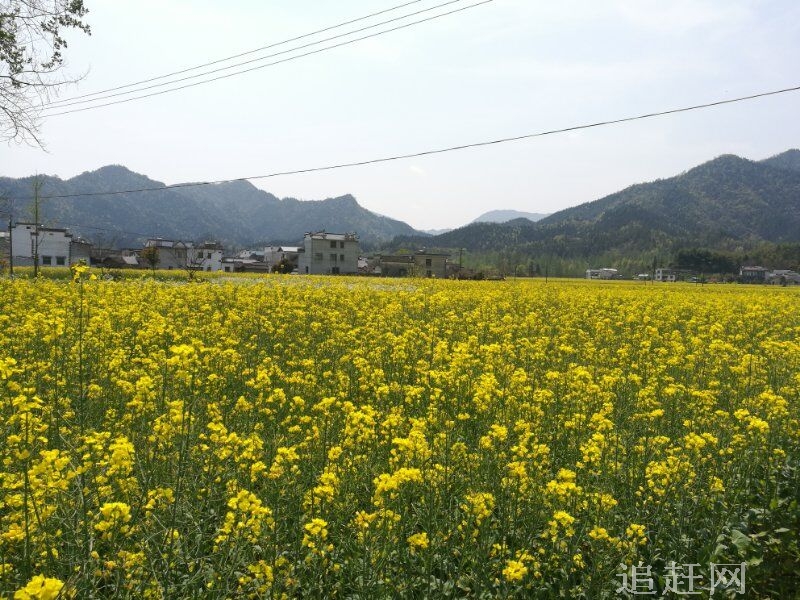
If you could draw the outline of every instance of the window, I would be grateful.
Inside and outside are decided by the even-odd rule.
[[[431,270],[427,270],[426,275],[428,278],[432,277],[432,272]]]
[[[42,265],[52,265],[52,257],[50,256],[42,256]]]
[[[425,260],[425,266],[427,267],[431,267],[432,265],[432,259],[429,258]]]
[[[339,247],[342,248],[344,248],[344,241],[340,241],[339,243]]]
[[[345,260],[345,256],[346,255],[342,254],[340,256],[340,262],[344,262]]]
[[[336,241],[331,241],[330,243],[330,247],[332,248],[336,248]]]
[[[318,252],[314,254],[314,261],[316,261],[321,262],[323,259],[323,254],[320,252]]]
[[[66,257],[62,256],[58,256],[57,258],[56,256],[56,264],[59,266],[65,266],[66,261]]]
[[[331,253],[330,256],[330,262],[336,262],[337,260],[337,256],[335,253]]]

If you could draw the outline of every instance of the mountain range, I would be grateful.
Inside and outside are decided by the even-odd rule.
[[[484,213],[472,221],[473,223],[484,222],[503,223],[520,218],[524,218],[536,223],[549,215],[541,213],[536,213],[514,210],[493,210]]]
[[[356,231],[365,247],[383,243],[399,235],[424,235],[405,223],[364,209],[351,195],[315,201],[302,201],[291,198],[280,199],[245,181],[163,189],[164,184],[133,172],[122,166],[107,166],[66,180],[43,175],[40,206],[41,221],[47,225],[67,227],[75,233],[94,240],[100,239],[118,246],[137,244],[149,236],[188,240],[217,240],[229,247],[263,243],[296,244],[307,231],[324,230],[342,232]],[[0,178],[0,197],[31,198],[33,177],[18,179]],[[31,212],[29,201],[15,201],[14,212],[21,217]],[[107,195],[102,192],[143,188],[156,189],[131,195]],[[47,196],[76,195],[69,198],[47,198]]]
[[[326,229],[330,231],[356,231],[366,248],[462,248],[473,252],[510,253],[529,258],[544,256],[589,260],[595,257],[631,257],[648,253],[671,254],[688,247],[737,253],[763,244],[800,243],[800,150],[794,149],[764,160],[752,161],[733,155],[722,155],[674,177],[633,185],[619,192],[547,216],[513,211],[490,211],[466,226],[436,235],[414,230],[409,224],[363,209],[351,195],[315,201],[302,201],[291,198],[280,199],[244,181],[171,188],[120,166],[109,166],[65,180],[43,176],[41,211],[43,223],[67,227],[83,236],[121,246],[154,236],[188,240],[219,240],[229,247],[265,243],[297,243],[306,231]],[[0,197],[30,198],[33,178],[0,178]],[[151,191],[128,195],[107,195],[107,191],[146,188]],[[15,214],[27,214],[30,202],[15,201]],[[74,196],[67,198],[46,198],[50,196]]]
[[[437,236],[423,238],[402,236],[395,243],[407,247],[419,246],[466,249],[479,252],[513,250],[529,255],[549,255],[565,257],[589,257],[607,254],[629,255],[648,251],[671,252],[683,247],[702,247],[725,251],[754,247],[761,243],[800,242],[800,150],[794,149],[762,161],[753,161],[732,155],[723,155],[674,177],[631,186],[609,196],[552,214],[535,223],[527,219],[516,219],[503,223],[474,223]]]

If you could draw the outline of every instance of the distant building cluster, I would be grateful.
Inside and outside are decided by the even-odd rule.
[[[219,242],[197,242],[159,238],[147,239],[140,248],[110,249],[92,245],[88,240],[74,235],[66,229],[49,227],[29,222],[17,222],[10,229],[0,232],[0,264],[12,263],[16,266],[66,267],[82,261],[101,268],[118,269],[148,269],[220,272],[282,273],[308,275],[361,275],[395,277],[450,278],[477,278],[446,253],[423,250],[402,253],[363,255],[356,233],[306,232],[300,245],[272,245],[229,253]],[[745,283],[783,285],[800,285],[800,274],[792,270],[767,268],[762,266],[744,265],[739,270],[738,281]],[[690,270],[662,267],[651,272],[634,275],[634,279],[659,282],[704,282],[703,276]],[[585,277],[592,280],[617,280],[626,278],[615,267],[586,268]]]
[[[94,246],[87,240],[74,236],[65,229],[48,227],[31,223],[18,222],[8,231],[0,232],[0,258],[17,266],[67,267],[81,261],[103,268],[116,269],[150,269],[222,272],[290,273],[316,275],[367,275],[376,276],[444,278],[457,276],[460,270],[457,264],[451,263],[449,254],[421,250],[404,254],[363,256],[356,233],[307,232],[299,246],[268,246],[229,253],[217,242],[198,243],[187,241],[158,238],[147,239],[139,248],[111,249]]]
[[[741,266],[738,281],[746,283],[781,285],[800,285],[800,274],[792,270],[770,269],[760,266]],[[658,282],[671,282],[686,281],[694,283],[702,282],[702,277],[693,271],[683,269],[667,268],[656,268],[652,275],[652,280]],[[616,268],[599,268],[587,269],[585,273],[585,279],[604,280],[623,279]],[[651,273],[639,273],[633,277],[638,280],[651,280]]]

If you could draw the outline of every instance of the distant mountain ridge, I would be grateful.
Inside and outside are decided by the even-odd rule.
[[[484,213],[472,221],[474,223],[483,222],[504,223],[515,219],[524,218],[536,222],[550,215],[541,213],[534,213],[515,210],[507,209],[505,210],[494,210]]]
[[[668,252],[681,247],[705,247],[722,250],[753,247],[760,243],[800,242],[800,151],[794,149],[761,161],[753,161],[732,155],[723,155],[674,177],[635,185],[600,199],[557,212],[535,223],[525,219],[517,219],[503,223],[474,223],[441,235],[425,239],[402,237],[395,239],[396,245],[456,248],[478,251],[518,251],[529,256],[544,255],[587,257],[603,254],[626,255],[650,251]]]
[[[424,235],[406,223],[363,209],[351,195],[314,201],[302,201],[292,198],[281,199],[244,181],[164,189],[125,195],[105,195],[41,200],[40,209],[43,223],[67,226],[74,232],[89,238],[113,239],[118,245],[139,243],[143,237],[159,237],[188,240],[215,239],[228,245],[243,246],[259,243],[297,243],[306,231],[321,230],[344,232],[356,231],[365,245],[377,245],[398,235]],[[42,196],[83,194],[132,189],[165,187],[162,183],[118,165],[111,165],[65,180],[49,176],[43,176]],[[18,179],[0,178],[0,194],[15,198],[26,198],[32,195],[32,177]],[[24,203],[16,202],[14,209],[17,216],[29,212]]]

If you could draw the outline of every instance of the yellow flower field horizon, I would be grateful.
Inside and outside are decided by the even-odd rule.
[[[754,597],[790,597],[798,592],[800,501],[800,289],[541,280],[477,282],[276,276],[114,281],[94,280],[88,271],[71,280],[0,280],[0,596],[20,598],[439,597],[445,598],[624,597],[635,569],[659,596],[679,585],[709,592],[716,565],[746,565],[747,593]],[[693,565],[695,579],[676,576],[676,565]]]

